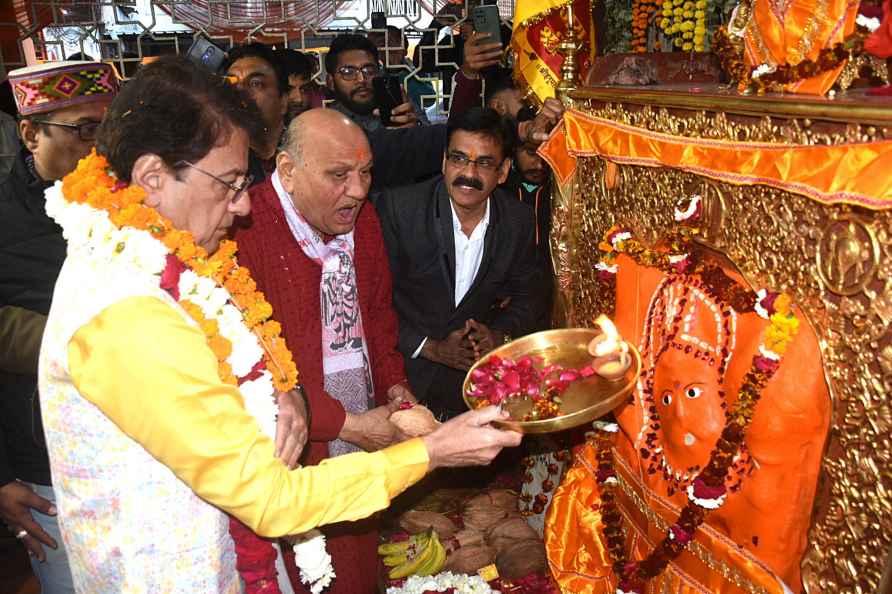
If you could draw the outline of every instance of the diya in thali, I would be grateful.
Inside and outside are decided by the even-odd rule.
[[[634,347],[622,340],[612,322],[605,316],[599,316],[594,328],[574,328],[543,331],[520,338],[491,351],[472,366],[463,382],[463,396],[467,407],[474,409],[493,404],[501,405],[510,415],[510,419],[493,422],[497,426],[526,433],[551,433],[582,425],[600,417],[621,405],[634,387],[641,369],[640,355]]]

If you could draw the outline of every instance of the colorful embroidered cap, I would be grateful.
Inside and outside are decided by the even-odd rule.
[[[18,110],[21,115],[47,112],[104,98],[113,98],[119,89],[119,81],[116,73],[111,65],[101,62],[79,61],[57,61],[21,68],[8,72]]]

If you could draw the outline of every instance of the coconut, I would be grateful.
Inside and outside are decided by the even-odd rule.
[[[509,546],[496,556],[496,564],[500,576],[509,579],[518,579],[531,573],[544,571],[548,565],[542,540],[520,540]]]
[[[411,534],[417,534],[431,528],[437,533],[441,540],[450,539],[457,531],[457,527],[449,518],[442,514],[428,511],[409,510],[401,515],[398,522],[400,527],[407,532]]]
[[[448,556],[444,569],[456,573],[473,574],[481,568],[491,564],[495,561],[496,555],[495,550],[491,547],[483,545],[460,547]]]
[[[501,521],[489,528],[485,536],[487,544],[495,548],[498,554],[502,553],[509,547],[519,541],[528,540],[540,540],[538,533],[529,525],[525,518],[519,517],[512,517]]]
[[[513,512],[518,510],[518,496],[515,492],[505,489],[493,489],[469,499],[464,506],[465,511],[469,511],[497,509],[507,512]]]
[[[410,408],[401,409],[394,412],[390,415],[389,419],[401,432],[410,437],[418,437],[426,435],[434,431],[440,424],[436,419],[430,410],[422,405],[416,404]]]
[[[468,528],[466,528],[459,531],[455,534],[455,539],[460,547],[475,546],[484,545],[484,534],[480,531]]]

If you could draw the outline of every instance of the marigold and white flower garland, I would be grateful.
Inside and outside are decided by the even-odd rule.
[[[195,244],[192,234],[176,229],[171,222],[144,203],[144,189],[120,182],[112,173],[106,160],[94,152],[80,161],[75,171],[46,191],[46,212],[62,227],[70,255],[78,255],[95,267],[123,267],[121,279],[141,275],[144,281],[158,284],[172,295],[187,314],[198,324],[218,362],[218,373],[222,381],[239,386],[247,411],[254,417],[263,433],[274,440],[278,410],[275,393],[293,390],[297,386],[298,373],[291,354],[281,335],[281,326],[271,318],[272,308],[257,287],[248,270],[237,263],[235,242],[223,241],[212,256]],[[334,573],[322,533],[314,530],[303,534],[295,546],[296,560],[302,579],[317,594],[330,584]],[[173,273],[175,282],[165,286],[164,275],[170,268],[169,257],[174,257],[187,268]]]
[[[401,587],[391,587],[387,588],[387,594],[423,594],[427,592],[445,592],[453,589],[456,594],[500,594],[500,590],[493,590],[485,580],[478,575],[455,574],[447,571],[433,576],[410,576]]]

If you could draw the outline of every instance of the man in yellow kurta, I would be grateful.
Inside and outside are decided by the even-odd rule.
[[[298,533],[328,522],[359,519],[387,506],[391,498],[437,466],[486,464],[503,446],[519,444],[520,436],[488,426],[500,413],[494,409],[465,414],[424,438],[407,441],[378,452],[346,455],[313,467],[291,470],[275,457],[276,447],[259,425],[265,406],[255,393],[265,377],[256,366],[243,373],[236,368],[246,359],[241,341],[232,340],[229,362],[241,388],[221,380],[222,359],[205,323],[199,325],[183,305],[186,272],[181,273],[177,292],[165,284],[173,257],[156,237],[157,227],[116,228],[101,211],[77,203],[73,184],[48,190],[48,210],[64,228],[70,251],[58,281],[41,352],[39,385],[63,539],[70,556],[75,586],[79,592],[237,592],[240,587],[225,511],[266,537]],[[114,102],[100,131],[98,150],[119,182],[109,190],[112,205],[128,184],[145,192],[141,204],[163,215],[175,230],[190,232],[197,246],[214,254],[236,216],[249,213],[247,162],[249,140],[258,120],[253,104],[238,90],[172,56],[147,66]],[[285,456],[294,459],[293,437],[279,441]],[[201,310],[209,317],[229,306],[218,304]],[[219,316],[219,336],[228,336],[225,316]],[[205,305],[217,298],[220,286],[208,290]],[[290,398],[280,393],[280,407]],[[200,281],[190,290],[201,293]]]

